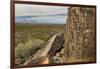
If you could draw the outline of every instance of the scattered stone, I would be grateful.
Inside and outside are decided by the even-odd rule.
[[[21,64],[22,63],[22,59],[21,58],[17,58],[15,61],[15,64]]]

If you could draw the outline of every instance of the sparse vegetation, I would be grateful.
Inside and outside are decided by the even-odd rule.
[[[16,54],[15,55],[16,59],[21,58],[22,63],[23,62],[27,60],[31,55],[31,53],[35,53],[36,49],[37,51],[39,47],[43,47],[46,42],[54,35],[57,33],[64,31],[64,25],[62,24],[27,24],[29,23],[25,24],[19,23],[15,23],[15,47],[16,45],[15,52]],[[35,51],[32,50],[33,48],[34,50]]]

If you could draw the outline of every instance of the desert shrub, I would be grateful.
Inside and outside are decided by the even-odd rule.
[[[38,39],[32,39],[34,40],[30,40],[24,44],[25,43],[22,43],[18,44],[18,45],[15,49],[15,57],[17,58],[21,58],[23,62],[23,59],[25,61],[29,58],[31,54],[30,55],[30,50],[33,48],[40,47],[41,44],[45,44],[44,43],[42,40]],[[35,49],[34,48],[34,50],[35,50]]]

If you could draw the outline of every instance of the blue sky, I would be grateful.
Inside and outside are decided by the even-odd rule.
[[[67,9],[68,7],[54,6],[39,5],[35,5],[23,4],[15,4],[15,22],[18,23],[18,22],[21,23],[51,23],[58,24],[62,24],[66,23],[67,13]]]

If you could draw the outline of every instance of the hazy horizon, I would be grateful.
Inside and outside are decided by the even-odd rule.
[[[68,7],[54,6],[39,5],[35,5],[23,4],[15,4],[15,23],[34,23],[32,24],[37,23],[41,23],[39,24],[43,23],[56,24],[65,24],[66,23],[67,15],[67,9]]]

